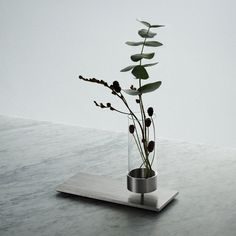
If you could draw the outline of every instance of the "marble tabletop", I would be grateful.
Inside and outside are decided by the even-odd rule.
[[[236,149],[203,145],[163,139],[158,139],[158,166],[159,176],[158,185],[166,188],[179,190],[179,194],[175,200],[161,212],[157,213],[90,199],[60,194],[55,191],[56,187],[65,180],[79,172],[90,173],[116,178],[126,178],[127,168],[127,138],[125,134],[46,122],[0,116],[0,236],[45,236],[49,235],[66,236],[74,235],[79,236],[133,235],[170,236],[178,235],[203,236],[219,235],[232,236],[236,235]]]

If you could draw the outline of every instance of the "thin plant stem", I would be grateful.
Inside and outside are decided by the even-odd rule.
[[[156,137],[155,126],[152,116],[151,119],[153,127],[154,139],[154,140],[156,146]],[[152,166],[155,156],[155,147],[154,145],[153,155],[152,162],[151,160],[151,164]]]
[[[137,146],[138,147],[138,143],[134,134],[133,133],[133,137]],[[140,150],[139,150],[141,157],[143,161],[144,163],[145,161],[145,159],[141,154]],[[138,149],[139,149],[140,148],[138,148]]]
[[[132,117],[134,116],[131,116],[132,118],[135,129],[135,131],[138,141],[138,146],[141,150],[142,157],[145,158],[142,147],[140,141],[140,137],[139,137],[137,129],[134,118]]]
[[[121,94],[121,96],[118,95],[119,98],[122,99],[122,100],[130,112],[132,116],[133,115],[134,116],[140,127],[142,134],[144,134],[143,128],[139,120],[132,110],[130,109],[126,100],[124,96]]]
[[[119,111],[121,110],[116,109],[113,107],[112,106],[113,110],[114,111],[115,111],[119,113],[127,115],[132,115],[130,113]]]

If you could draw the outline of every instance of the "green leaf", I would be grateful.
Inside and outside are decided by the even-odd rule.
[[[153,28],[164,27],[164,25],[151,25],[150,28]]]
[[[140,94],[141,93],[137,90],[129,89],[125,90],[123,90],[124,92],[130,95],[135,96]]]
[[[131,70],[137,65],[131,65],[129,66],[124,68],[119,72],[126,72]],[[157,62],[155,63],[145,64],[141,66],[145,67],[153,66],[159,63]]]
[[[157,64],[159,63],[157,61],[156,63],[144,64],[143,67],[147,67],[156,65]]]
[[[149,31],[146,29],[142,29],[138,31],[138,34],[143,38],[152,38],[157,34],[155,33],[154,33],[150,31]]]
[[[158,47],[163,45],[163,44],[157,41],[146,41],[144,45],[147,46],[154,47]]]
[[[144,58],[147,59],[152,59],[154,57],[155,53],[147,53],[145,54],[136,54],[131,56],[131,60],[135,62],[139,61]]]
[[[126,44],[130,46],[136,46],[143,45],[143,42],[133,42],[127,41]]]
[[[120,72],[125,72],[129,71],[135,67],[137,65],[133,65],[126,67],[121,70]]]
[[[151,25],[151,24],[145,21],[139,21],[138,19],[138,21],[148,27],[152,26]]]
[[[141,93],[146,93],[151,92],[159,88],[160,87],[162,82],[160,81],[156,81],[158,82],[151,83],[144,85],[137,90]]]
[[[146,41],[145,43],[143,42],[133,42],[127,41],[126,44],[130,46],[139,46],[144,44],[146,46],[155,47],[162,46],[163,44],[157,41]]]
[[[142,65],[137,65],[139,66],[135,66],[132,71],[132,74],[138,79],[148,79],[149,77],[149,76],[146,70]]]
[[[154,25],[151,25],[149,22],[143,21],[138,20],[138,21],[148,27],[153,28],[164,27],[164,25],[156,25],[158,24]]]

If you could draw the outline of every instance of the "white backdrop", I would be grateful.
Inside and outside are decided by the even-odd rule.
[[[99,109],[93,105],[92,100],[115,102],[112,96],[101,87],[91,84],[86,84],[76,78],[80,74],[109,81],[119,80],[122,85],[127,85],[134,81],[129,73],[119,73],[120,69],[130,64],[129,55],[139,52],[140,48],[131,48],[123,43],[128,40],[139,40],[137,32],[142,26],[135,18],[149,21],[154,24],[166,24],[165,28],[158,29],[158,40],[165,45],[157,49],[156,59],[160,63],[156,66],[149,69],[151,81],[162,80],[163,84],[157,92],[146,96],[144,104],[154,106],[157,116],[159,137],[166,138],[184,140],[192,142],[236,147],[236,129],[235,125],[236,115],[236,69],[236,26],[235,1],[225,0],[201,0],[197,1],[189,0],[151,0],[147,1],[131,0],[101,0],[97,1],[59,0],[0,0],[0,114],[64,123],[77,124],[81,126],[108,130],[123,131],[127,129],[127,119],[121,115]]]

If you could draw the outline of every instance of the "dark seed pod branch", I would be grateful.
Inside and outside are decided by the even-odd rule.
[[[104,108],[108,108],[109,110],[118,112],[122,114],[129,115],[130,115],[130,113],[124,112],[117,109],[112,106],[111,103],[106,103],[106,105],[105,105],[102,103],[100,103],[100,104],[95,101],[94,100],[95,105],[103,109]]]

